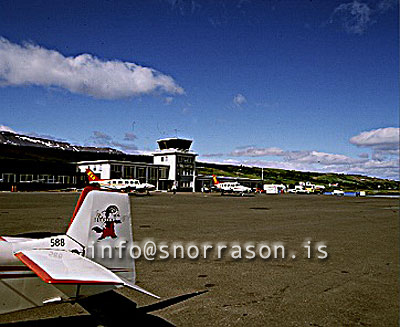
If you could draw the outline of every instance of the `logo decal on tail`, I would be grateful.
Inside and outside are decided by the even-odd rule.
[[[115,230],[115,225],[122,223],[119,208],[115,205],[109,205],[106,210],[97,213],[94,219],[95,223],[102,223],[102,226],[93,226],[92,231],[100,234],[101,232],[100,238],[99,236],[98,241],[102,240],[108,237],[114,239],[118,237]]]
[[[216,175],[212,175],[213,183],[215,185],[219,184],[219,180],[218,182]]]
[[[89,180],[92,181],[98,181],[99,179],[94,173],[92,170],[88,169],[86,169],[86,173],[88,177]]]

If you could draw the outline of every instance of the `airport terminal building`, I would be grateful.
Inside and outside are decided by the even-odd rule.
[[[190,150],[192,140],[177,138],[168,138],[158,140],[159,149],[153,153],[153,163],[149,163],[126,161],[107,160],[85,161],[75,163],[80,173],[85,173],[86,169],[91,169],[100,179],[137,179],[142,183],[146,182],[155,185],[157,190],[169,190],[175,184],[178,190],[183,191],[193,191],[195,172],[196,167],[195,162],[196,154]]]
[[[170,190],[174,185],[178,191],[195,192],[212,186],[212,176],[198,174],[196,164],[197,153],[191,150],[193,140],[175,137],[156,140],[159,148],[149,155],[137,155],[127,154],[114,149],[73,146],[69,143],[22,135],[1,131],[0,136],[0,190],[42,190],[78,188],[84,187],[88,182],[85,172],[89,167],[100,179],[136,179],[143,183],[149,183],[155,185],[157,190],[162,191]],[[220,182],[227,181],[240,181],[243,185],[255,188],[262,184],[260,180],[252,180],[243,178],[225,177],[219,177]]]

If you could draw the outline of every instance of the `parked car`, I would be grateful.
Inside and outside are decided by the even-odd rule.
[[[331,193],[334,195],[339,196],[344,196],[344,191],[342,190],[335,190]]]

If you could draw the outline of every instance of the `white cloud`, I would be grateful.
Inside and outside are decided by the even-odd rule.
[[[289,161],[257,160],[252,159],[248,160],[244,160],[236,163],[236,165],[242,164],[244,165],[258,167],[294,170],[308,172],[306,171],[325,173],[334,173],[357,174],[383,178],[387,178],[399,180],[399,162],[395,160],[384,161],[370,160],[346,165],[340,164],[335,165],[332,161],[326,165],[309,162]]]
[[[291,169],[305,171],[347,173],[362,174],[372,176],[399,179],[399,142],[400,128],[388,127],[363,132],[351,138],[350,143],[359,147],[370,148],[372,152],[370,156],[368,153],[362,153],[356,157],[352,157],[341,154],[330,153],[313,150],[287,151],[276,147],[259,148],[252,146],[237,149],[224,156],[243,157],[244,159],[238,162],[246,165],[264,167],[286,169]],[[278,160],[246,159],[247,158],[266,157],[273,156],[280,158]]]
[[[397,6],[399,0],[382,0],[373,2],[369,1],[364,3],[357,0],[353,0],[352,2],[339,4],[334,10],[330,17],[329,23],[335,23],[341,25],[344,31],[350,34],[356,34],[360,35],[364,34],[367,29],[378,21],[381,16],[390,10],[394,10]]]
[[[394,132],[389,129],[383,129],[386,131],[378,131],[375,133],[370,133],[375,137],[371,138],[356,138],[362,145],[364,140],[366,144],[371,144],[386,148],[391,146],[391,150],[374,150],[371,156],[367,153],[363,153],[355,157],[340,154],[330,153],[313,150],[287,151],[276,147],[259,148],[252,146],[238,148],[228,154],[218,153],[201,156],[203,157],[220,159],[220,163],[270,168],[285,169],[303,171],[342,173],[360,174],[365,175],[383,178],[399,179],[399,161],[392,155],[399,155],[399,149],[393,149],[396,138],[391,134]],[[264,157],[277,157],[277,160],[266,160],[261,158]],[[230,156],[236,159],[229,158]]]
[[[365,159],[358,159],[350,157],[345,155],[328,153],[317,151],[288,151],[285,155],[286,161],[293,161],[298,163],[315,164],[323,165],[327,166],[334,165],[348,165],[363,162],[365,162]]]
[[[164,99],[164,103],[167,105],[171,104],[173,102],[174,98],[172,97],[167,97]]]
[[[116,148],[123,151],[130,153],[135,152],[138,150],[137,146],[132,142],[137,136],[132,133],[125,133],[124,142],[117,141],[111,136],[103,132],[99,131],[93,131],[92,135],[88,141],[89,146]]]
[[[196,11],[200,10],[202,6],[201,6],[200,2],[192,0],[166,0],[171,6],[173,10],[177,10],[179,11],[181,15],[191,14],[193,15]]]
[[[369,6],[365,3],[361,3],[356,0],[352,1],[354,2],[343,3],[336,7],[332,13],[330,21],[331,23],[335,21],[339,22],[345,31],[350,34],[363,34],[365,31],[373,22],[371,19],[371,10]]]
[[[384,13],[387,11],[395,8],[397,3],[398,3],[398,0],[380,0],[382,1],[378,2],[377,9],[378,9],[380,13]]]
[[[165,92],[171,94],[183,94],[184,90],[176,84],[172,77],[163,74],[149,67],[143,67],[134,63],[115,60],[104,61],[89,54],[82,54],[75,57],[66,57],[57,51],[51,50],[29,43],[21,45],[12,43],[4,38],[0,37],[0,86],[10,86],[35,85],[49,87],[59,87],[74,93],[83,94],[97,98],[112,99],[136,96],[156,92]]]
[[[290,170],[305,171],[318,171],[317,167],[313,166],[313,165],[301,163],[293,161],[289,161],[279,160],[276,161],[272,160],[261,160],[252,159],[248,160],[244,160],[242,163],[246,165],[257,167],[271,168],[280,169]]]
[[[243,95],[239,93],[240,94],[235,95],[233,99],[233,103],[238,106],[240,106],[246,103],[247,101],[247,100]]]
[[[133,141],[137,139],[137,138],[136,134],[130,132],[126,132],[124,137],[124,141]]]
[[[391,127],[387,127],[363,132],[351,138],[350,138],[349,142],[359,147],[367,147],[371,148],[375,150],[399,150],[400,134],[400,128]]]
[[[99,144],[111,141],[112,139],[113,138],[109,135],[99,131],[93,131],[93,139]]]
[[[359,158],[368,159],[369,158],[369,154],[367,153],[362,153],[358,155]]]
[[[208,153],[204,154],[201,154],[201,157],[204,158],[218,158],[223,157],[226,155],[223,153]]]
[[[293,162],[310,164],[331,165],[347,165],[361,162],[366,160],[364,159],[357,159],[346,156],[345,155],[328,153],[317,151],[309,151],[305,150],[299,151],[285,151],[282,149],[276,147],[260,148],[248,147],[244,148],[233,150],[229,155],[237,157],[256,157],[275,156],[284,157],[285,162]]]
[[[249,157],[273,156],[280,156],[284,155],[285,152],[281,149],[276,147],[262,148],[249,147],[245,148],[237,149],[231,152],[230,155],[238,157],[238,156]]]
[[[388,178],[392,179],[399,180],[399,164],[398,160],[386,160],[384,161],[371,159],[361,164],[355,164],[347,166],[338,166],[322,167],[327,171],[335,172],[339,173],[356,174],[366,175],[375,177],[384,178]]]

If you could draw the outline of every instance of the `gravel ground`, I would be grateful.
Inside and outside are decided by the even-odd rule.
[[[355,198],[309,195],[259,195],[247,197],[184,193],[175,195],[155,193],[151,196],[131,196],[131,200],[135,241],[151,239],[156,242],[191,244],[202,245],[205,241],[215,246],[220,242],[228,246],[221,259],[216,258],[216,251],[210,250],[208,259],[201,257],[195,260],[189,258],[148,261],[140,258],[136,263],[137,284],[164,298],[205,290],[209,292],[152,314],[179,326],[399,326],[399,203],[397,199],[375,198]],[[0,193],[0,236],[35,231],[65,232],[79,193]],[[74,318],[62,318],[70,324],[82,325],[89,316],[79,305],[62,304],[48,306],[0,316],[0,323],[81,315]],[[279,242],[285,246],[285,258],[274,259],[274,249],[269,259],[246,259],[244,250],[241,259],[232,259],[229,250],[235,244],[245,245],[265,242],[272,250],[274,243]],[[120,293],[142,306],[154,303],[154,299],[123,288]],[[317,259],[324,254],[316,250],[315,245],[326,245],[327,259]],[[311,258],[308,257],[307,241],[310,241]],[[57,326],[63,322],[58,319]]]

